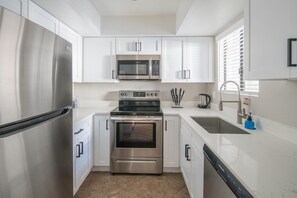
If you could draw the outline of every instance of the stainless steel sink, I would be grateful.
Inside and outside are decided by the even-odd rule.
[[[207,117],[209,118],[201,117],[191,117],[192,119],[202,127],[209,133],[218,134],[251,134],[247,132],[225,121],[217,117]]]

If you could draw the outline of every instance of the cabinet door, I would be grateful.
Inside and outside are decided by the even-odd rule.
[[[139,44],[138,48],[139,54],[144,55],[152,55],[161,54],[161,37],[139,37],[139,41],[138,46]]]
[[[162,82],[185,82],[182,75],[183,75],[183,54],[184,46],[186,42],[186,38],[182,37],[163,37],[162,40]]]
[[[245,18],[245,38],[250,40],[245,40],[245,53],[247,53],[245,57],[245,70],[249,72],[246,77],[248,79],[288,79],[290,70],[287,66],[287,38],[297,38],[297,26],[296,22],[297,14],[296,10],[297,6],[297,0],[285,0],[281,1],[277,0],[246,0],[245,11],[249,16]],[[297,53],[295,53],[295,60],[297,60]]]
[[[139,49],[138,41],[138,37],[134,37],[130,38],[116,38],[116,54],[119,55],[125,55],[138,54],[138,47]]]
[[[59,33],[58,31],[59,21],[54,17],[46,11],[31,1],[29,1],[29,5],[28,18],[32,21],[45,28],[57,34]]]
[[[59,35],[63,38],[68,41],[72,44],[72,62],[73,78],[73,82],[81,82],[82,78],[82,54],[82,47],[81,49],[82,43],[81,45],[82,40],[81,36],[70,28],[64,24],[60,22],[59,25]]]
[[[182,121],[181,125],[180,146],[180,155],[181,171],[186,184],[189,191],[191,194],[191,187],[192,189],[191,182],[191,176],[192,178],[191,169],[191,157],[192,159],[191,150],[190,140],[191,138],[191,132],[189,128],[186,123]]]
[[[192,171],[192,184],[193,188],[191,190],[192,197],[199,198],[203,198],[203,187],[204,171],[203,173],[204,167],[204,162],[202,157],[201,159],[201,155],[198,150],[195,146],[193,146],[191,147]],[[203,156],[203,153],[202,154]]]
[[[74,127],[74,145],[73,143],[74,149],[74,164],[75,168],[74,169],[74,175],[75,185],[74,192],[76,192],[87,176],[90,171],[90,159],[91,161],[90,151],[91,145],[90,147],[91,139],[91,125],[92,123],[91,118],[85,121]]]
[[[213,57],[214,51],[213,47],[214,43],[212,37],[188,37],[187,42],[187,50],[184,51],[188,54],[186,54],[184,60],[184,73],[185,77],[183,78],[187,79],[187,82],[213,82]]]
[[[27,18],[27,8],[28,0],[0,0],[0,6],[1,6],[17,14]]]
[[[84,77],[83,82],[118,82],[116,79],[116,67],[115,44],[115,38],[84,38]]]
[[[90,135],[88,133],[84,133],[78,136],[77,135],[76,147],[77,149],[76,154],[76,189],[78,190],[80,186],[83,182],[87,176],[90,171],[89,166],[89,151],[90,147],[89,142]]]
[[[94,165],[97,166],[109,166],[110,164],[110,139],[109,122],[110,124],[109,116],[95,116],[94,125],[94,150]]]
[[[192,176],[192,185],[193,187],[191,192],[192,196],[192,197],[199,198],[203,198],[203,191],[204,171],[204,158],[203,149],[204,143],[197,133],[193,131],[192,130],[191,145],[191,158],[192,168],[191,172]]]
[[[163,157],[164,161],[163,166],[166,167],[172,167],[176,168],[180,167],[179,158],[180,154],[179,156],[180,150],[179,152],[180,145],[179,147],[180,142],[179,123],[179,117],[177,116],[165,116],[164,119],[164,141],[163,150],[164,148]]]

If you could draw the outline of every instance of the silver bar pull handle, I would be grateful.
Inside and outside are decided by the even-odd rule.
[[[133,42],[134,44],[134,48],[135,46],[134,51],[138,51],[138,42]]]
[[[292,61],[292,42],[296,42],[297,40],[297,38],[291,38],[287,40],[287,66],[290,67],[297,67],[297,64],[293,64]]]
[[[167,131],[167,120],[165,120],[165,131]]]
[[[115,70],[112,70],[112,79],[115,79]]]
[[[106,130],[109,130],[109,125],[108,127],[109,123],[109,120],[107,118],[106,123]]]
[[[142,51],[142,42],[139,42],[139,50],[137,51]]]

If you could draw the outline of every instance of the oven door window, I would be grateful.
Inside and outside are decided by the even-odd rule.
[[[156,123],[138,122],[120,122],[116,124],[116,147],[121,148],[119,147],[130,148],[156,148]]]
[[[118,61],[118,75],[149,75],[149,61]]]

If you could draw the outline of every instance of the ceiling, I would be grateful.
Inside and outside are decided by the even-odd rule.
[[[229,25],[230,25],[240,18],[242,18],[244,14],[243,12],[244,4],[244,0],[194,0],[183,21],[179,27],[177,27],[177,35],[192,35],[209,36],[213,36],[217,35]]]
[[[121,34],[130,35],[133,31],[139,35],[148,35],[147,27],[153,30],[154,35],[182,35],[213,36],[219,33],[228,25],[243,15],[244,0],[135,0],[49,0],[32,0],[83,36],[98,36],[106,34],[107,31],[109,35],[119,35],[122,33],[118,29],[124,30],[127,27],[131,27],[129,33],[125,32]],[[146,28],[138,28],[140,24]],[[135,29],[140,30],[135,32]]]
[[[181,0],[91,0],[91,1],[102,16],[118,16],[139,15],[175,15],[178,7]]]

